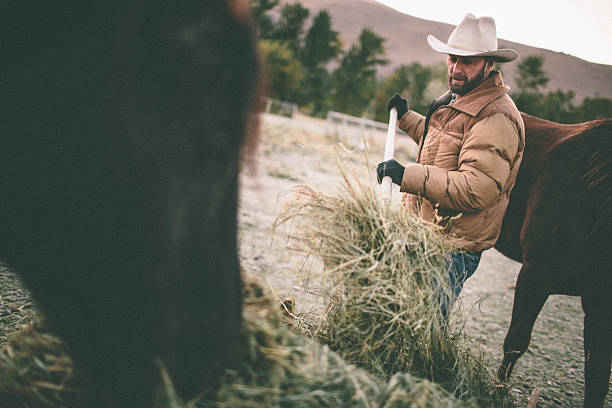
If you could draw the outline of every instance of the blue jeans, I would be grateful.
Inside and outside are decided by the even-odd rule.
[[[440,301],[442,310],[442,314],[445,320],[448,320],[448,317],[454,303],[457,299],[461,291],[466,280],[473,275],[477,268],[481,258],[482,252],[451,252],[446,259],[446,268],[449,274],[449,281],[451,292],[451,298],[444,292],[440,297]]]

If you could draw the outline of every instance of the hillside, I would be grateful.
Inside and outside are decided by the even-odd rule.
[[[281,3],[294,3],[298,1],[311,11],[311,16],[316,14],[320,9],[326,9],[332,17],[333,28],[340,33],[344,46],[348,47],[356,39],[363,28],[369,28],[387,39],[385,44],[387,52],[386,56],[390,63],[379,71],[382,75],[386,75],[399,65],[417,62],[423,65],[435,64],[445,60],[443,56],[430,48],[426,41],[427,34],[431,34],[445,42],[453,28],[452,25],[417,18],[396,11],[372,0],[281,0]],[[570,55],[499,39],[500,47],[512,48],[518,51],[520,55],[519,59],[502,66],[505,81],[513,88],[517,64],[524,58],[531,55],[543,55],[545,59],[544,70],[550,79],[547,90],[573,90],[576,94],[574,102],[579,102],[586,97],[598,96],[612,98],[612,65],[607,65],[591,63]]]

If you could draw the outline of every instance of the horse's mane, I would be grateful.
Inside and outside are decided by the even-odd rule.
[[[558,197],[567,197],[568,205],[575,205],[574,211],[596,211],[592,218],[591,234],[594,239],[608,239],[612,234],[612,119],[604,119],[576,125],[576,131],[552,145],[548,152],[544,168],[546,173],[542,176],[546,181],[540,185],[542,194],[554,194]]]

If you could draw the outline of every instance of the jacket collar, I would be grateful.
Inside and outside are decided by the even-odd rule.
[[[489,77],[473,90],[460,98],[449,107],[462,111],[471,116],[477,116],[484,107],[494,100],[506,94],[509,89],[509,87],[505,85],[499,71],[492,71]]]

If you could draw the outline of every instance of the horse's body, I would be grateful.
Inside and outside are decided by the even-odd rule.
[[[77,365],[86,369],[91,379],[92,404],[147,408],[160,379],[157,358],[166,367],[180,395],[187,398],[199,393],[231,360],[241,327],[241,289],[236,240],[237,189],[240,151],[247,133],[248,114],[254,102],[258,66],[247,0],[78,2],[14,1],[2,8],[0,35],[3,40],[2,108],[0,162],[0,259],[21,275],[54,330],[65,340]]]
[[[608,391],[611,362],[612,328],[612,118],[573,125],[562,125],[523,114],[526,132],[525,154],[510,201],[496,248],[508,257],[523,263],[516,285],[512,319],[504,344],[504,358],[497,376],[502,380],[507,380],[516,361],[527,349],[534,323],[548,296],[554,294],[581,296],[584,313],[585,385],[585,406],[601,407]]]

